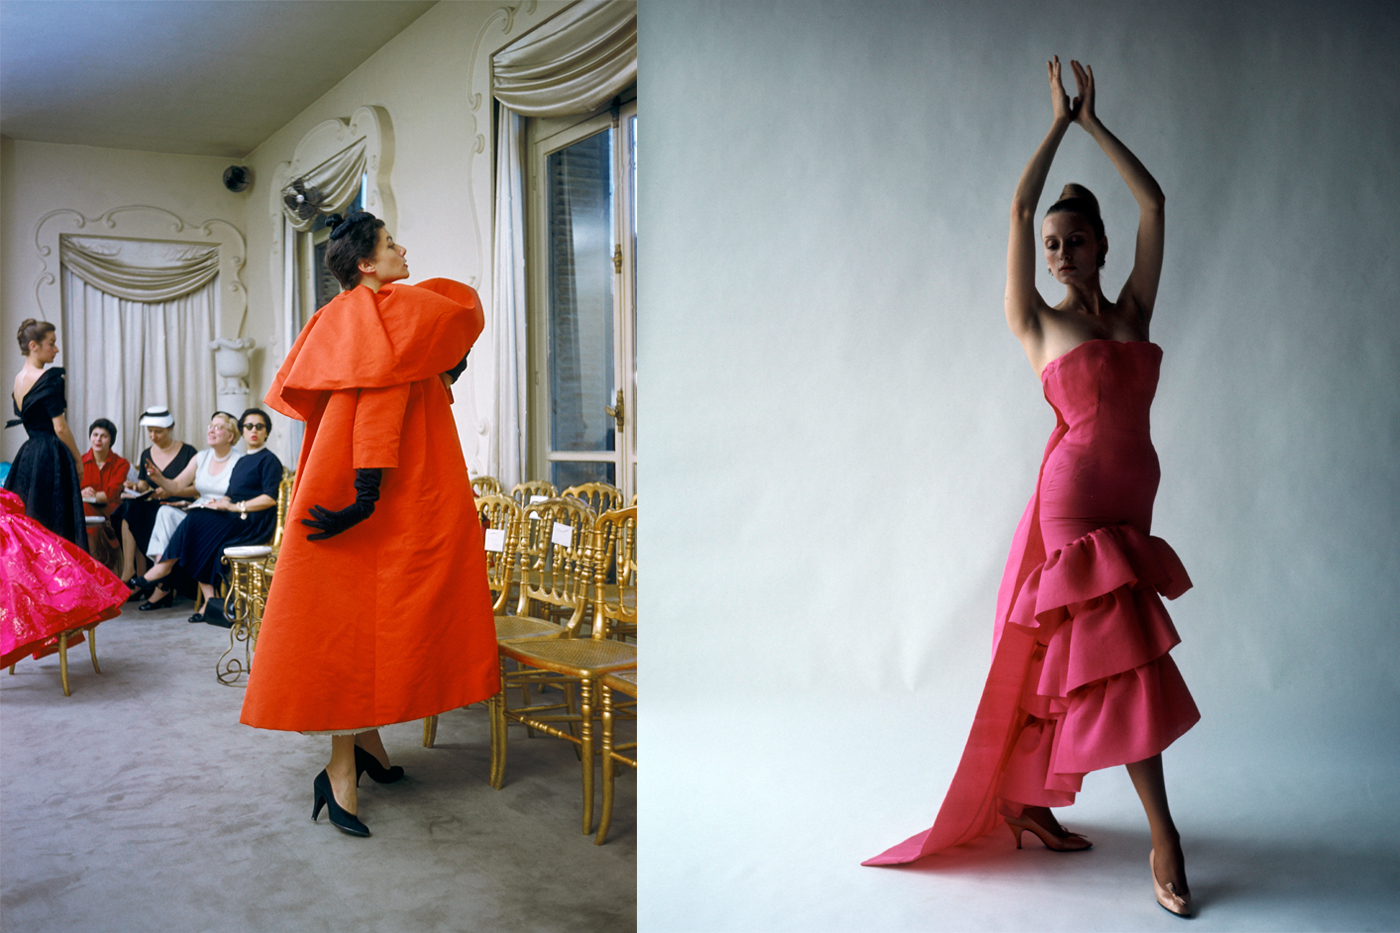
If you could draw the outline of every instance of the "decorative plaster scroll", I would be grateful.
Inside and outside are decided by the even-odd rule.
[[[62,235],[80,232],[92,236],[107,236],[123,239],[171,241],[218,245],[219,249],[220,307],[217,324],[220,335],[228,330],[224,322],[235,321],[234,335],[241,335],[247,312],[247,293],[242,274],[246,259],[246,241],[240,229],[231,222],[216,218],[193,224],[163,208],[141,205],[129,205],[113,209],[95,218],[90,218],[73,209],[57,209],[46,214],[35,224],[33,240],[42,263],[35,284],[36,305],[43,319],[58,320],[61,313],[61,287],[59,281],[59,240]]]
[[[363,106],[354,110],[349,119],[331,119],[314,126],[296,145],[291,159],[276,166],[269,192],[269,218],[272,232],[270,262],[275,327],[273,338],[274,359],[280,360],[290,348],[300,324],[291,320],[292,312],[286,305],[288,264],[286,251],[295,245],[285,242],[282,193],[292,180],[303,176],[351,146],[363,141],[367,179],[365,208],[384,221],[391,230],[397,229],[397,212],[389,181],[393,161],[394,141],[391,121],[386,109],[376,106]]]

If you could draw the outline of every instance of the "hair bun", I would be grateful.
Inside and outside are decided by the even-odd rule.
[[[325,226],[332,229],[345,221],[344,215],[338,214],[329,214],[325,219]]]
[[[1058,201],[1073,201],[1086,202],[1092,206],[1093,215],[1099,215],[1100,211],[1097,199],[1088,188],[1076,183],[1069,183],[1064,186]]]

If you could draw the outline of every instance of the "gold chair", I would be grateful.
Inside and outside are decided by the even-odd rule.
[[[531,500],[536,497],[557,498],[558,492],[552,483],[544,480],[528,480],[516,484],[510,491],[510,496],[523,506],[531,504]]]
[[[230,622],[230,645],[216,664],[216,677],[221,684],[232,686],[249,670],[268,591],[283,537],[285,520],[295,482],[295,472],[285,468],[279,485],[275,528],[271,544],[228,547],[224,550],[223,563],[228,569],[224,589],[225,615]],[[241,658],[237,651],[242,644]]]
[[[583,834],[592,833],[593,799],[593,695],[599,677],[636,666],[636,646],[603,638],[603,627],[595,625],[591,637],[575,637],[580,629],[587,590],[594,582],[593,565],[599,558],[599,536],[593,531],[588,510],[576,501],[560,499],[538,504],[540,518],[535,533],[549,535],[548,567],[538,583],[522,580],[522,608],[530,601],[574,608],[564,637],[502,640],[499,647],[503,668],[508,659],[538,672],[541,679],[578,689],[577,713],[571,701],[564,713],[545,712],[559,707],[508,708],[503,692],[492,700],[492,787],[502,787],[507,756],[507,727],[513,721],[578,746],[583,768]]]
[[[603,638],[635,637],[637,628],[636,583],[636,543],[637,509],[632,507],[604,512],[595,525],[594,608],[593,632]],[[602,804],[596,843],[600,845],[605,841],[612,813],[616,764],[620,762],[636,769],[635,742],[616,744],[614,726],[620,715],[635,720],[637,692],[637,668],[605,674],[598,683],[601,717],[600,756],[602,760]],[[616,692],[630,697],[632,702],[619,705],[614,702]],[[633,757],[623,754],[633,750]],[[584,764],[591,770],[591,761]]]
[[[100,675],[101,671],[98,662],[95,644],[95,628],[100,623],[99,621],[58,633],[56,644],[40,649],[38,653],[40,658],[56,652],[59,656],[62,689],[65,696],[71,696],[67,655],[70,639],[76,636],[78,640],[86,639],[89,645],[91,660],[95,672]],[[9,666],[9,674],[14,675],[16,671],[17,661]]]
[[[488,584],[492,592],[497,639],[532,637],[561,637],[565,631],[564,627],[554,622],[522,615],[506,615],[511,593],[518,584],[516,573],[523,549],[521,540],[527,537],[530,526],[526,519],[526,511],[513,499],[499,495],[482,495],[476,499],[477,512],[487,530],[503,532],[500,536],[488,535],[485,543]],[[424,718],[423,745],[430,748],[434,745],[438,721],[438,715]],[[521,687],[523,705],[529,705],[528,684],[513,676],[502,684]],[[534,506],[534,524],[538,525],[539,506]]]
[[[636,770],[637,762],[635,755],[636,742],[616,744],[614,727],[618,711],[615,705],[615,693],[621,693],[631,698],[632,719],[635,719],[635,703],[637,696],[637,668],[604,675],[599,682],[601,705],[601,745],[600,754],[602,761],[601,810],[595,844],[600,846],[605,842],[612,815],[616,764],[620,762]],[[629,751],[635,753],[630,757],[624,753]]]
[[[478,497],[486,495],[503,495],[503,490],[501,484],[496,478],[485,475],[471,478],[471,483],[474,495]]]
[[[597,520],[595,527],[597,558],[594,563],[593,630],[602,633],[603,638],[618,638],[635,637],[637,630],[637,507],[605,511]]]
[[[558,494],[562,498],[576,498],[586,503],[597,516],[606,511],[622,507],[624,498],[621,490],[610,484],[602,482],[590,482],[569,487]]]

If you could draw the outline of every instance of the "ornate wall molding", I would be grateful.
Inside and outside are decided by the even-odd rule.
[[[497,7],[480,27],[472,45],[466,91],[468,105],[469,135],[473,142],[466,157],[465,171],[470,214],[472,218],[478,275],[470,277],[469,284],[489,292],[483,300],[489,307],[492,269],[490,219],[493,213],[494,179],[491,174],[494,140],[491,100],[491,57],[501,48],[519,37],[511,35],[518,25],[522,35],[553,14],[537,16],[538,0],[527,0],[523,3]],[[498,376],[492,371],[480,386],[473,370],[469,368],[469,377],[466,381],[467,409],[471,414],[471,430],[475,434],[476,450],[465,450],[471,474],[476,475],[488,472],[488,453],[494,422],[492,414]],[[483,212],[476,197],[476,178],[486,177],[487,205]]]
[[[294,245],[286,242],[282,194],[284,188],[293,180],[303,176],[344,150],[363,141],[367,176],[366,209],[385,221],[390,230],[397,229],[397,210],[390,183],[394,149],[392,124],[386,109],[376,106],[361,106],[348,119],[334,118],[316,125],[303,136],[294,149],[292,158],[276,167],[269,190],[268,218],[271,226],[270,275],[274,328],[272,339],[274,359],[281,359],[289,349],[299,329],[299,322],[293,322],[287,299],[291,288],[300,283],[288,282],[288,274],[297,267],[294,261],[288,261],[288,250]]]
[[[57,209],[46,214],[35,223],[33,240],[42,265],[35,283],[35,299],[42,318],[60,320],[62,306],[58,253],[60,237],[66,234],[78,234],[126,239],[215,244],[219,246],[220,311],[216,324],[219,335],[241,336],[247,314],[247,289],[242,277],[246,259],[246,241],[241,230],[231,222],[216,218],[193,224],[167,209],[146,205],[129,205],[112,209],[93,219],[73,209]],[[225,326],[230,321],[237,321],[236,327]]]

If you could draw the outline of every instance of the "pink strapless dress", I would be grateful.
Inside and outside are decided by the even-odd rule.
[[[1179,559],[1166,542],[1150,535],[1152,508],[1161,472],[1150,437],[1149,412],[1158,381],[1162,351],[1154,343],[1093,340],[1052,361],[1042,373],[1043,393],[1058,417],[1045,452],[1035,492],[1019,524],[999,591],[991,668],[963,756],[933,826],[862,864],[898,865],[980,837],[1000,824],[998,798],[1030,806],[1071,805],[1086,772],[1142,760],[1159,753],[1199,720],[1199,712],[1169,652],[1180,640],[1160,597],[1175,598],[1192,585]]]
[[[117,616],[130,593],[122,581],[71,541],[65,540],[25,515],[23,502],[13,493],[0,489],[0,667],[7,667],[30,653],[39,658],[56,650],[57,633]],[[82,635],[70,638],[69,646],[82,643]]]

